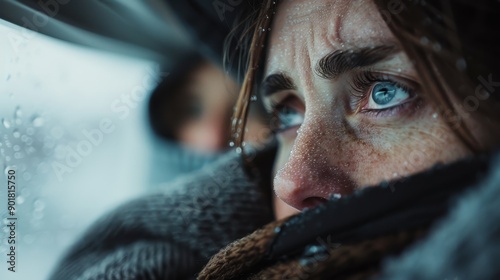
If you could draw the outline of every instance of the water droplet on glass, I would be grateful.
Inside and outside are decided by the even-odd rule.
[[[230,143],[229,141],[229,146],[232,147],[234,147],[235,144],[232,140]]]
[[[257,101],[257,96],[256,95],[252,95],[250,100],[253,101],[251,102]]]
[[[17,151],[21,151],[19,150],[21,149],[19,145],[14,145],[13,150],[17,152]]]
[[[7,119],[3,118],[2,121],[4,127],[7,128],[7,129],[11,127],[11,125],[9,121]]]
[[[242,152],[242,148],[241,147],[237,147],[236,149],[236,153],[241,154]]]
[[[19,204],[23,204],[25,200],[23,196],[18,196],[16,199],[16,203]]]
[[[43,126],[44,122],[44,119],[42,117],[38,116],[34,116],[32,119],[32,122],[35,127],[39,127]]]
[[[14,117],[17,118],[21,118],[22,116],[22,112],[20,107],[18,106],[17,106],[14,113]]]
[[[44,209],[46,205],[44,201],[40,199],[38,199],[34,201],[33,205],[35,209],[39,211]]]
[[[4,170],[4,174],[7,175],[9,175],[9,171],[12,170],[16,170],[15,166],[6,166]]]
[[[437,115],[439,114],[435,113],[431,116],[435,119],[439,116]]]

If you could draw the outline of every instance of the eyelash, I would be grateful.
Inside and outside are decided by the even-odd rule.
[[[352,107],[355,108],[356,113],[361,112],[376,117],[387,116],[413,107],[416,95],[414,87],[409,86],[405,83],[398,82],[396,79],[391,79],[388,75],[366,70],[365,71],[361,71],[355,74],[350,85],[352,89],[351,94],[353,96]],[[379,109],[362,109],[362,105],[367,104],[367,100],[372,96],[371,90],[376,83],[380,83],[383,82],[387,82],[392,83],[399,88],[408,92],[409,98],[400,104],[391,107]],[[289,97],[279,102],[271,101],[271,115],[279,120],[280,118],[279,113],[284,108],[290,108],[296,110],[291,106],[287,105]],[[286,127],[288,126],[280,127],[280,126],[271,128],[274,134],[278,134],[293,127],[294,126]]]
[[[353,111],[356,113],[361,112],[372,115],[376,117],[382,114],[389,115],[403,109],[406,109],[412,102],[416,98],[415,89],[407,85],[390,78],[386,75],[371,71],[362,71],[355,74],[351,85],[352,91],[351,93],[354,98],[352,103],[354,108],[357,108]],[[363,109],[361,108],[371,96],[371,92],[370,90],[375,84],[382,82],[389,82],[394,84],[398,87],[408,92],[410,96],[407,101],[389,108],[379,109]]]

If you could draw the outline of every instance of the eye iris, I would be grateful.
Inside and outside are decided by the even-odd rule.
[[[296,111],[288,107],[284,107],[281,111],[281,121],[283,125],[289,125],[294,122],[293,121],[295,117]]]
[[[278,116],[279,124],[280,129],[285,129],[296,126],[300,125],[303,121],[303,117],[302,116],[298,111],[291,107],[287,106],[283,106],[283,107],[278,109],[277,116]]]
[[[397,86],[391,83],[383,82],[385,83],[380,83],[374,86],[373,90],[373,94],[372,97],[373,101],[379,105],[384,105],[388,103],[394,98],[396,94]]]

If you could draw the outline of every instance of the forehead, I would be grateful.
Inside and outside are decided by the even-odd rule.
[[[277,13],[273,23],[266,68],[266,72],[282,71],[291,66],[290,63],[311,64],[316,62],[325,55],[336,50],[376,46],[384,44],[395,44],[395,40],[372,0],[317,0],[313,1],[301,0],[283,0],[277,8]]]

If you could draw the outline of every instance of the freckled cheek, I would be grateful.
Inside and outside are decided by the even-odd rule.
[[[333,129],[324,128],[325,133],[317,137],[315,141],[318,149],[313,151],[301,150],[295,152],[307,153],[315,157],[324,157],[326,161],[315,160],[301,163],[308,164],[330,165],[331,167],[339,169],[348,176],[359,186],[365,186],[368,184],[376,184],[383,180],[390,179],[395,172],[399,172],[399,161],[397,157],[405,152],[402,146],[394,144],[401,142],[402,135],[394,132],[392,136],[380,129],[368,128],[364,129],[362,138],[350,138],[344,135],[340,135]],[[275,173],[285,166],[290,159],[294,143],[295,138],[289,137],[280,138],[280,145],[274,168]],[[318,169],[329,169],[324,166],[309,166]],[[379,143],[384,143],[385,147]],[[387,142],[391,142],[388,146]]]
[[[336,159],[336,163],[351,179],[356,185],[360,187],[375,184],[387,178],[395,169],[397,165],[393,162],[395,153],[389,151],[385,151],[378,148],[370,142],[357,139],[353,141],[343,143],[337,154],[331,154],[329,155],[331,159]]]
[[[396,146],[391,149],[380,149],[373,145],[363,145],[362,147],[358,147],[357,157],[354,158],[355,162],[351,164],[352,168],[351,174],[353,179],[358,186],[368,186],[375,185],[383,181],[394,179],[405,175],[405,171],[404,164],[406,155],[412,150],[403,146]]]
[[[365,141],[357,147],[360,156],[356,158],[356,162],[354,163],[353,178],[358,185],[363,186],[375,185],[385,180],[390,180],[399,178],[420,172],[431,167],[437,163],[447,163],[458,159],[467,155],[468,152],[463,145],[449,129],[442,124],[431,125],[427,125],[423,124],[395,130],[393,129],[381,129],[377,130],[378,133],[371,136],[370,141]]]
[[[312,161],[307,163],[326,164],[341,169],[359,187],[375,185],[382,181],[395,179],[417,173],[429,168],[439,162],[446,163],[461,158],[469,153],[449,128],[442,122],[426,118],[414,120],[411,124],[395,123],[386,126],[376,125],[355,126],[356,136],[347,137],[348,134],[337,135],[332,128],[323,128],[325,132],[322,137],[315,138],[315,142],[321,153],[303,150],[297,152],[306,153],[316,157],[326,157],[327,161]],[[284,167],[290,159],[290,153],[293,149],[295,137],[281,137],[279,151],[275,164],[275,172]]]

